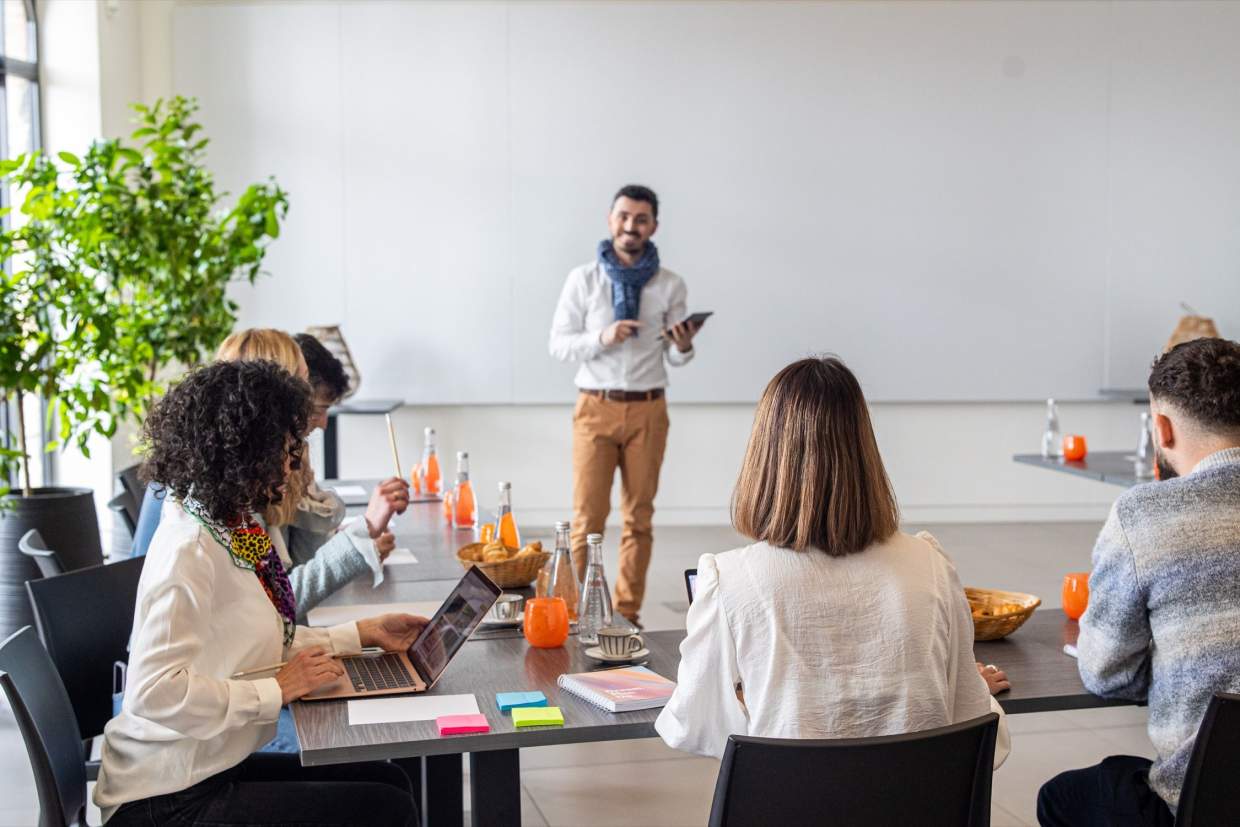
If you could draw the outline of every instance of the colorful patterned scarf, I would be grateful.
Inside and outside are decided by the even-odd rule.
[[[612,241],[608,239],[600,241],[597,250],[598,258],[612,282],[612,301],[616,320],[639,319],[640,296],[645,284],[658,272],[660,265],[658,251],[653,242],[647,242],[641,257],[634,266],[628,267],[621,263],[615,253]]]
[[[251,515],[233,525],[225,525],[211,518],[202,506],[191,499],[186,499],[182,504],[186,511],[201,523],[230,554],[233,564],[240,568],[254,572],[271,602],[279,614],[283,623],[284,646],[292,644],[295,632],[296,603],[290,580],[268,533]]]

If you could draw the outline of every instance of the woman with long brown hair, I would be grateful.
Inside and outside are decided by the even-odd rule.
[[[898,505],[880,455],[862,390],[853,373],[836,357],[800,360],[778,372],[761,398],[732,504],[733,526],[755,543],[726,553],[701,556],[694,601],[689,611],[676,691],[655,727],[668,745],[701,755],[722,756],[729,734],[792,738],[853,738],[913,732],[967,720],[997,709],[973,659],[971,614],[954,566],[931,535],[900,533]],[[1006,727],[1001,720],[996,765],[1008,752]]]

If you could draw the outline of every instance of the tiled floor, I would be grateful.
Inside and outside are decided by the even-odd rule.
[[[522,752],[523,823],[529,825],[701,825],[707,820],[717,769],[716,762],[681,755],[652,740],[530,749]],[[1040,784],[1062,769],[1092,764],[1111,754],[1152,755],[1145,731],[1146,711],[1137,707],[1011,716],[1009,720],[1013,736],[1013,751],[1006,764],[994,775],[993,822],[996,826],[1035,825],[1035,797]],[[1023,524],[908,526],[909,530],[930,529],[955,559],[965,584],[1017,589],[1042,595],[1048,611],[1058,605],[1059,580],[1065,571],[1087,569],[1097,524]],[[694,566],[700,553],[725,550],[740,544],[733,532],[719,528],[667,528],[659,530],[643,622],[651,629],[682,627],[685,604],[682,569]],[[0,711],[0,826],[34,825],[37,820],[33,784],[21,743],[10,716]],[[607,570],[615,572],[615,536],[608,547]],[[98,823],[98,812],[91,813],[92,823]]]

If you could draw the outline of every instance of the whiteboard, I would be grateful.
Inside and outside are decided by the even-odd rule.
[[[1174,325],[1182,299],[1216,316],[1225,334],[1240,329],[1240,154],[1233,151],[1240,128],[1240,4],[985,3],[288,2],[181,5],[174,15],[174,88],[200,98],[217,179],[234,189],[272,173],[291,194],[289,222],[267,261],[271,277],[237,292],[246,325],[341,324],[363,372],[363,395],[427,404],[548,403],[571,399],[573,368],[548,357],[546,334],[567,271],[592,258],[612,193],[624,182],[646,182],[661,195],[660,258],[688,282],[691,310],[715,310],[690,367],[671,370],[672,397],[681,402],[752,402],[779,367],[806,354],[836,352],[852,365],[875,401],[1094,398],[1101,387],[1142,385],[1148,364]]]

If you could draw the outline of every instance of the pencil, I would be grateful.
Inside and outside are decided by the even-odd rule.
[[[386,414],[386,418],[389,435],[390,444],[395,464],[397,478],[403,479],[403,475],[399,458],[393,422],[390,414]]]

